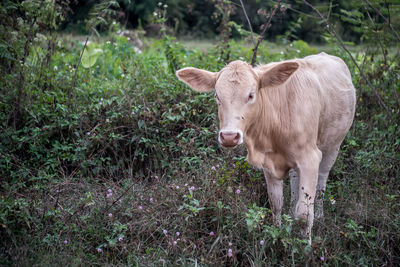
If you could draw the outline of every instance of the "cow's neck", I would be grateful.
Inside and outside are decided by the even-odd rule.
[[[253,118],[245,132],[245,144],[248,151],[247,159],[251,165],[260,168],[267,168],[277,177],[282,178],[286,173],[288,169],[283,151],[280,151],[280,145],[277,140],[281,140],[287,127],[280,119],[279,113],[288,111],[287,102],[284,97],[285,93],[284,91],[278,92],[276,88],[269,90],[265,88],[259,93],[257,112]],[[283,88],[279,88],[280,90],[284,90]]]

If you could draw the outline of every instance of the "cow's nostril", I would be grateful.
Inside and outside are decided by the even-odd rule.
[[[224,138],[225,140],[224,135],[221,131],[220,133],[220,137],[223,142]]]
[[[241,134],[237,133],[234,139],[234,141],[238,141],[240,139],[240,135]]]

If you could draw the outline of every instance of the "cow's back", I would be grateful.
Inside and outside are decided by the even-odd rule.
[[[354,88],[349,70],[345,63],[338,57],[328,55],[324,53],[319,53],[321,54],[306,57],[300,61],[305,61],[304,67],[314,73],[319,83],[318,89],[321,108],[319,117],[318,136],[317,144],[321,151],[329,150],[338,146],[342,142],[352,123],[354,117],[356,97]]]

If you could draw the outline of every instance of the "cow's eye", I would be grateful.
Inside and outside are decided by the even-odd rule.
[[[248,101],[252,101],[255,97],[255,93],[253,92],[251,92],[248,96]]]

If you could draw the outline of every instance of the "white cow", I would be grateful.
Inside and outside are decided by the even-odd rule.
[[[340,58],[323,53],[308,57],[263,65],[254,68],[242,61],[234,61],[218,72],[211,72],[195,68],[184,68],[176,72],[177,77],[196,91],[205,92],[215,90],[220,126],[218,140],[223,147],[233,147],[244,143],[248,152],[247,160],[252,165],[263,169],[266,180],[271,210],[276,224],[280,226],[283,201],[283,179],[289,174],[291,181],[292,211],[294,216],[301,219],[302,234],[308,237],[311,244],[311,232],[314,216],[314,205],[316,205],[316,217],[323,217],[323,197],[329,172],[337,157],[340,146],[353,122],[356,101],[354,88],[349,70]]]

